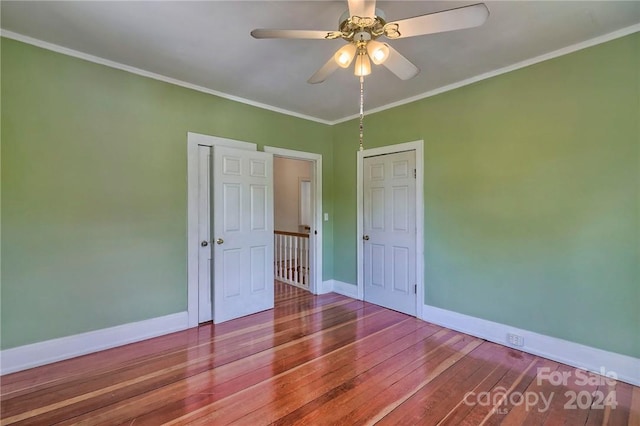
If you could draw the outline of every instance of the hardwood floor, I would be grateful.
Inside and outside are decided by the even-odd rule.
[[[315,296],[296,288],[277,283],[275,309],[217,325],[208,324],[193,329],[1,377],[2,424],[84,424],[169,425],[194,424],[286,425],[290,424],[473,425],[485,424],[526,425],[640,425],[640,388],[620,382],[607,384],[600,376],[590,375],[557,363],[433,325],[396,312],[335,294]],[[552,385],[563,372],[568,379],[565,385]],[[541,367],[551,379],[539,380],[536,374]],[[607,401],[598,401],[599,395],[610,397]]]

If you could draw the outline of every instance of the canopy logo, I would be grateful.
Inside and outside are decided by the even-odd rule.
[[[590,373],[584,370],[576,369],[573,371],[552,371],[550,367],[543,367],[537,369],[537,384],[541,385],[545,379],[553,386],[567,386],[571,383],[577,386],[615,386],[618,377],[616,373],[611,371],[607,371],[604,367],[600,367],[599,374]]]
[[[511,408],[523,405],[527,411],[535,409],[540,412],[548,411],[554,398],[562,394],[564,398],[564,409],[568,410],[583,409],[615,409],[617,405],[615,389],[617,374],[602,367],[597,375],[580,369],[576,369],[572,371],[554,370],[548,367],[537,368],[536,379],[530,388],[537,388],[541,390],[528,390],[524,392],[510,391],[503,387],[499,386],[489,391],[479,392],[467,392],[462,400],[464,404],[470,406],[478,405],[492,407],[492,412],[499,414],[507,414]],[[561,388],[557,391],[543,391],[550,386]]]

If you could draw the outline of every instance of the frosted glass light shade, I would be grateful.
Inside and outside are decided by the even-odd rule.
[[[348,68],[351,63],[352,62],[356,52],[356,46],[350,43],[341,48],[335,53],[334,58],[335,62],[342,68]]]
[[[354,73],[357,76],[366,76],[371,74],[371,63],[367,54],[364,52],[357,55],[355,64]]]
[[[378,65],[385,62],[389,56],[389,49],[387,45],[383,43],[373,40],[372,40],[367,43],[367,48],[368,56],[370,57],[374,64]]]

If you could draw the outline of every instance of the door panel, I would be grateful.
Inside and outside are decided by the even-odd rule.
[[[268,216],[267,211],[267,194],[268,188],[264,185],[251,185],[250,189],[251,193],[250,216],[251,214],[251,231],[265,231],[266,229]]]
[[[252,160],[250,161],[251,167],[251,176],[256,177],[267,177],[266,172],[267,167],[266,162],[265,160]]]
[[[385,200],[385,188],[372,188],[370,193],[371,193],[370,213],[371,221],[371,228],[377,230],[384,231],[385,217],[385,210],[384,206]]]
[[[370,244],[371,255],[371,259],[370,263],[371,269],[371,285],[380,287],[384,287],[385,253],[385,249],[384,245],[376,244]]]
[[[392,247],[392,251],[393,255],[392,260],[393,276],[393,283],[392,288],[397,291],[408,293],[409,291],[409,276],[408,272],[409,268],[409,250],[405,247]]]
[[[273,209],[272,154],[262,152],[241,150],[225,147],[213,146],[213,186],[214,212],[213,216],[214,262],[214,323],[218,323],[274,307],[273,280]]]
[[[223,183],[223,204],[224,208],[223,225],[223,232],[236,232],[240,231],[240,222],[241,218],[239,214],[242,210],[241,201],[241,192],[242,188],[240,184],[230,183]]]
[[[394,187],[393,189],[392,204],[393,230],[401,232],[409,232],[409,196],[407,187]]]
[[[264,275],[266,270],[267,254],[264,246],[260,247],[251,247],[250,251],[251,283],[251,293],[257,293],[265,290],[265,287],[268,281]]]
[[[368,238],[363,239],[364,249],[364,297],[366,301],[412,315],[416,315],[416,209],[415,198],[416,184],[414,175],[415,163],[415,150],[393,154],[364,158],[364,233]]]

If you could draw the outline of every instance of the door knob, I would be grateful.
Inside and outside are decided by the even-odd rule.
[[[222,238],[218,238],[216,241],[217,244],[220,245],[224,243],[224,240]]]
[[[209,243],[207,242],[209,241],[204,240],[201,242],[201,246],[203,247],[207,247]]]
[[[367,235],[364,235],[363,238],[363,240],[367,241],[371,238]]]

